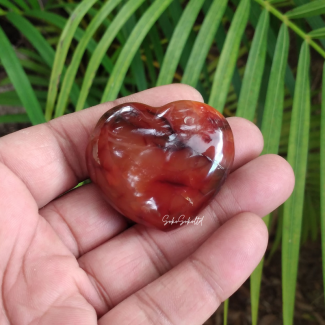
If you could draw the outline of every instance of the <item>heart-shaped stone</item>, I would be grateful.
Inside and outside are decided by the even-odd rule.
[[[228,175],[233,162],[234,154],[233,134],[227,120],[216,110],[204,103],[185,100],[170,103],[158,108],[135,102],[122,104],[111,109],[101,117],[95,129],[88,145],[86,155],[89,174],[93,182],[98,185],[107,201],[124,216],[138,223],[158,228],[166,231],[190,222],[203,225],[203,218],[198,218],[198,214],[212,199],[217,193]]]

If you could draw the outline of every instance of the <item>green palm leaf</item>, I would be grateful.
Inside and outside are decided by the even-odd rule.
[[[325,27],[324,27],[322,28],[321,28],[314,30],[308,34],[310,37],[316,39],[320,39],[325,38]]]
[[[280,140],[282,119],[284,102],[284,82],[286,66],[288,58],[289,46],[289,36],[288,29],[284,23],[281,27],[279,34],[272,66],[264,112],[261,129],[264,139],[264,146],[262,154],[266,154],[270,153],[277,154]]]
[[[293,322],[293,317],[298,264],[300,241],[301,227],[303,211],[303,207],[305,187],[305,179],[307,163],[309,130],[310,112],[310,94],[309,75],[310,57],[308,44],[305,41],[302,46],[299,58],[295,93],[293,105],[290,129],[288,152],[288,161],[291,165],[296,176],[296,181],[295,188],[291,196],[284,204],[283,229],[282,252],[282,270],[283,292],[283,315],[284,325],[291,325]]]
[[[0,93],[0,101],[1,105],[7,106],[20,107],[24,106],[24,105],[20,98],[18,93],[14,90],[8,90],[10,91],[5,91]],[[34,92],[42,108],[45,107],[45,101],[47,93],[44,91],[35,90]]]
[[[62,71],[66,57],[71,41],[76,30],[80,22],[83,17],[87,12],[92,5],[97,1],[95,0],[89,0],[85,1],[82,1],[76,8],[72,14],[65,27],[60,37],[59,45],[57,49],[54,62],[51,76],[50,80],[49,87],[45,116],[47,120],[51,119],[60,80]]]
[[[173,82],[173,77],[175,72],[185,44],[193,25],[200,10],[203,4],[204,0],[191,0],[184,11],[181,18],[178,23],[171,39],[161,68],[157,83],[157,86],[167,84]]]
[[[26,2],[23,0],[15,0],[16,3],[24,10],[28,10],[30,9]]]
[[[158,32],[157,28],[154,24],[151,30],[150,30],[148,34],[154,50],[158,63],[161,65],[163,61],[163,55],[164,57],[163,50]]]
[[[145,70],[143,62],[141,58],[141,54],[139,49],[135,55],[131,63],[131,73],[137,87],[137,91],[142,91],[148,88]],[[121,44],[125,44],[125,42],[128,37],[131,33],[136,24],[136,19],[135,15],[132,15],[131,17],[122,28],[123,38],[123,43]],[[140,10],[145,6],[145,2],[140,9]]]
[[[13,10],[13,12],[20,13],[20,11],[16,5],[14,5],[11,1],[7,0],[0,0],[0,5],[1,5],[9,9]]]
[[[30,120],[34,124],[39,124],[45,122],[45,119],[39,102],[25,73],[7,37],[0,26],[0,58],[3,65],[21,101],[25,108]]]
[[[229,299],[228,299],[224,301],[224,310],[223,321],[223,325],[227,325],[228,323],[228,319],[229,303]]]
[[[135,54],[142,42],[145,37],[152,26],[161,14],[167,7],[171,2],[173,0],[156,0],[147,10],[143,15],[132,32],[122,50],[107,84],[102,97],[101,102],[112,100],[116,98],[123,82],[125,76]]]
[[[277,154],[280,140],[282,119],[284,102],[284,87],[285,73],[287,64],[289,48],[289,35],[287,27],[284,23],[280,30],[276,46],[274,59],[272,65],[263,118],[261,129],[264,139],[264,148],[262,154],[266,154],[270,153]],[[252,324],[256,325],[258,320],[258,311],[260,287],[263,267],[263,259],[252,275],[250,284],[251,290],[252,320]],[[263,218],[267,226],[269,226],[270,215]]]
[[[29,0],[30,3],[32,8],[35,9],[41,9],[41,4],[40,6],[41,1],[39,0]],[[23,1],[25,0],[21,0]]]
[[[308,23],[312,29],[319,29],[325,27],[325,24],[321,16],[314,16],[306,19]],[[309,0],[295,0],[295,4],[299,6],[305,4],[309,3]],[[322,40],[321,42],[324,48],[325,44],[325,40]]]
[[[66,25],[67,21],[66,19],[56,14],[48,12],[44,12],[37,10],[28,11],[28,16],[30,16],[41,20],[45,20],[45,21],[56,26],[61,29],[64,29],[65,25]],[[101,62],[101,63],[107,72],[111,73],[113,68],[113,64],[110,58],[105,54]],[[90,39],[89,43],[87,45],[87,49],[92,55],[97,47],[97,43],[94,39]],[[80,43],[82,39],[85,32],[81,28],[77,28],[74,37]],[[122,87],[121,92],[124,96],[128,95],[128,92]],[[74,104],[76,105],[78,98],[72,97],[73,93],[71,95]],[[92,7],[89,13],[96,11]],[[85,102],[85,105],[88,106],[88,103]],[[105,25],[105,20],[104,23]],[[79,95],[79,90],[78,93]]]
[[[227,0],[214,0],[202,25],[199,33],[197,37],[189,59],[182,79],[182,83],[183,83],[196,87],[201,72],[207,55],[213,41],[213,39],[217,31],[227,4]]]
[[[104,20],[111,12],[122,0],[113,0],[107,2],[96,15],[92,20],[84,34],[80,40],[76,49],[74,52],[72,60],[68,68],[62,83],[61,91],[59,96],[58,101],[55,112],[55,117],[62,116],[66,107],[70,91],[77,72],[79,66],[83,55],[85,51],[90,40],[94,34],[97,29],[101,24]]]
[[[55,52],[53,48],[49,45],[48,41],[42,35],[27,19],[15,13],[8,13],[7,18],[30,42],[39,53],[41,57],[48,67],[52,68],[55,56]],[[73,102],[76,103],[79,95],[79,89],[76,84],[72,83],[72,89],[70,88],[69,94]],[[32,67],[35,72],[42,73],[43,70],[47,76],[49,72],[47,69],[44,71],[44,67],[35,64],[27,66],[25,61],[22,65],[27,68],[31,69]],[[63,75],[65,75],[65,68],[63,68]]]
[[[325,12],[325,0],[317,0],[298,7],[286,13],[286,16],[291,19],[304,18],[305,18],[317,15],[324,14]]]
[[[322,97],[321,120],[321,135],[320,142],[321,140],[320,147],[320,181],[321,187],[320,185],[321,208],[321,232],[322,254],[323,278],[324,294],[325,292],[325,64],[323,68]]]
[[[25,36],[38,52],[46,64],[50,67],[52,67],[55,55],[55,51],[53,49],[42,35],[27,19],[22,16],[13,12],[7,14],[7,19]]]
[[[209,100],[209,104],[222,113],[225,104],[231,80],[236,63],[240,42],[246,26],[249,14],[250,4],[250,0],[241,0],[240,4],[238,7],[230,27],[220,58],[217,71],[215,75]]]
[[[76,107],[76,111],[83,109],[83,106],[88,94],[88,92],[91,86],[97,70],[108,48],[118,33],[125,23],[144,1],[145,0],[134,0],[126,3],[115,18],[102,37],[100,41],[89,62],[85,75],[81,90],[81,94]]]
[[[0,115],[0,123],[26,123],[30,122],[30,120],[27,114],[23,113],[19,113],[21,114],[12,114]]]
[[[261,15],[258,23],[256,33],[253,40],[244,75],[243,82],[237,108],[237,116],[247,118],[245,119],[253,120],[258,99],[264,68],[267,45],[267,36],[269,28],[269,15],[268,11],[264,10]]]

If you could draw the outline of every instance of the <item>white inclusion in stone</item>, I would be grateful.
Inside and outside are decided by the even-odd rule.
[[[194,118],[189,116],[188,116],[184,118],[184,123],[188,125],[190,125],[194,123]]]
[[[98,140],[97,140],[93,147],[93,157],[98,164],[100,165],[100,162],[98,154]]]
[[[202,154],[208,150],[211,146],[211,145],[218,144],[215,148],[215,155],[213,159],[213,160],[217,160],[219,163],[222,158],[223,139],[223,135],[221,131],[217,131],[213,134],[209,134],[210,138],[211,136],[211,141],[207,143],[202,138],[199,134],[196,134],[190,137],[188,141],[186,143],[187,146],[191,147],[194,151],[199,153]]]
[[[137,185],[140,180],[140,179],[139,175],[136,174],[136,170],[132,170],[134,169],[133,166],[127,175],[127,181],[134,190],[136,196],[140,196],[138,191],[137,190]]]
[[[113,150],[115,156],[119,157],[120,158],[124,157],[123,156],[123,152],[120,150]]]
[[[106,123],[110,121],[111,120],[117,116],[115,115],[123,115],[121,114],[128,112],[130,112],[134,109],[130,106],[126,106],[124,107],[120,110],[117,112],[116,112],[108,117],[105,122]]]
[[[218,162],[219,164],[222,161],[223,157],[223,145],[224,147],[223,140],[223,134],[222,132],[218,132],[219,134],[219,141],[216,147],[216,150],[214,160]]]
[[[214,171],[218,169],[224,169],[224,167],[219,163],[222,161],[223,157],[222,148],[223,150],[223,136],[222,132],[220,132],[219,141],[216,147],[215,148],[215,156],[213,162],[213,163],[210,169],[209,174]]]
[[[131,112],[133,109],[134,108],[130,106],[126,106],[122,108],[119,113],[121,114],[127,112]]]
[[[139,133],[143,135],[147,135],[160,136],[164,136],[165,134],[165,132],[160,132],[154,129],[147,129],[139,128],[135,130],[132,130],[132,133]]]
[[[151,210],[157,211],[158,209],[158,208],[155,201],[153,197],[150,198],[150,199],[146,201],[144,206],[143,208],[144,210],[153,211]]]
[[[209,171],[208,175],[214,171],[218,169],[224,169],[224,168],[221,164],[220,166],[220,162],[221,160],[213,160],[213,163]],[[222,160],[223,155],[221,153],[221,158]]]
[[[183,131],[193,130],[197,128],[197,126],[195,125],[182,125],[181,128],[182,132]]]
[[[186,125],[182,125],[180,129],[183,131],[187,131],[196,129],[197,127],[194,123],[194,118],[190,116],[188,116],[184,118],[184,124]],[[185,134],[182,135],[185,136]]]
[[[157,117],[161,118],[162,117],[167,114],[170,110],[170,108],[168,108],[166,109],[160,113],[156,115],[158,116]]]
[[[185,197],[186,200],[192,205],[193,205],[193,201],[189,198],[191,197]]]

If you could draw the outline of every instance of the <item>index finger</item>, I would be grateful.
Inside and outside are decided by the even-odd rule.
[[[90,108],[77,113],[70,114],[53,120],[47,123],[31,127],[6,136],[0,139],[0,162],[5,164],[24,182],[40,208],[61,194],[72,188],[88,177],[85,159],[85,152],[89,137],[99,117],[110,108],[126,102],[141,102],[153,106],[161,106],[173,101],[185,99],[197,101],[203,101],[199,92],[190,86],[179,84],[174,84],[154,88]]]

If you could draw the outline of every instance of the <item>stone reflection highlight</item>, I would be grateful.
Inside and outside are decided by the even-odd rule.
[[[193,220],[212,199],[217,193],[228,175],[234,159],[234,147],[232,131],[226,119],[209,105],[198,102],[184,100],[170,103],[158,108],[139,103],[126,103],[115,107],[104,114],[100,119],[89,142],[86,153],[87,165],[91,179],[102,191],[106,200],[118,211],[126,217],[138,223],[158,228],[165,231],[179,227],[179,224],[167,224],[163,222],[164,216],[168,215],[170,220],[185,216],[185,220]]]

